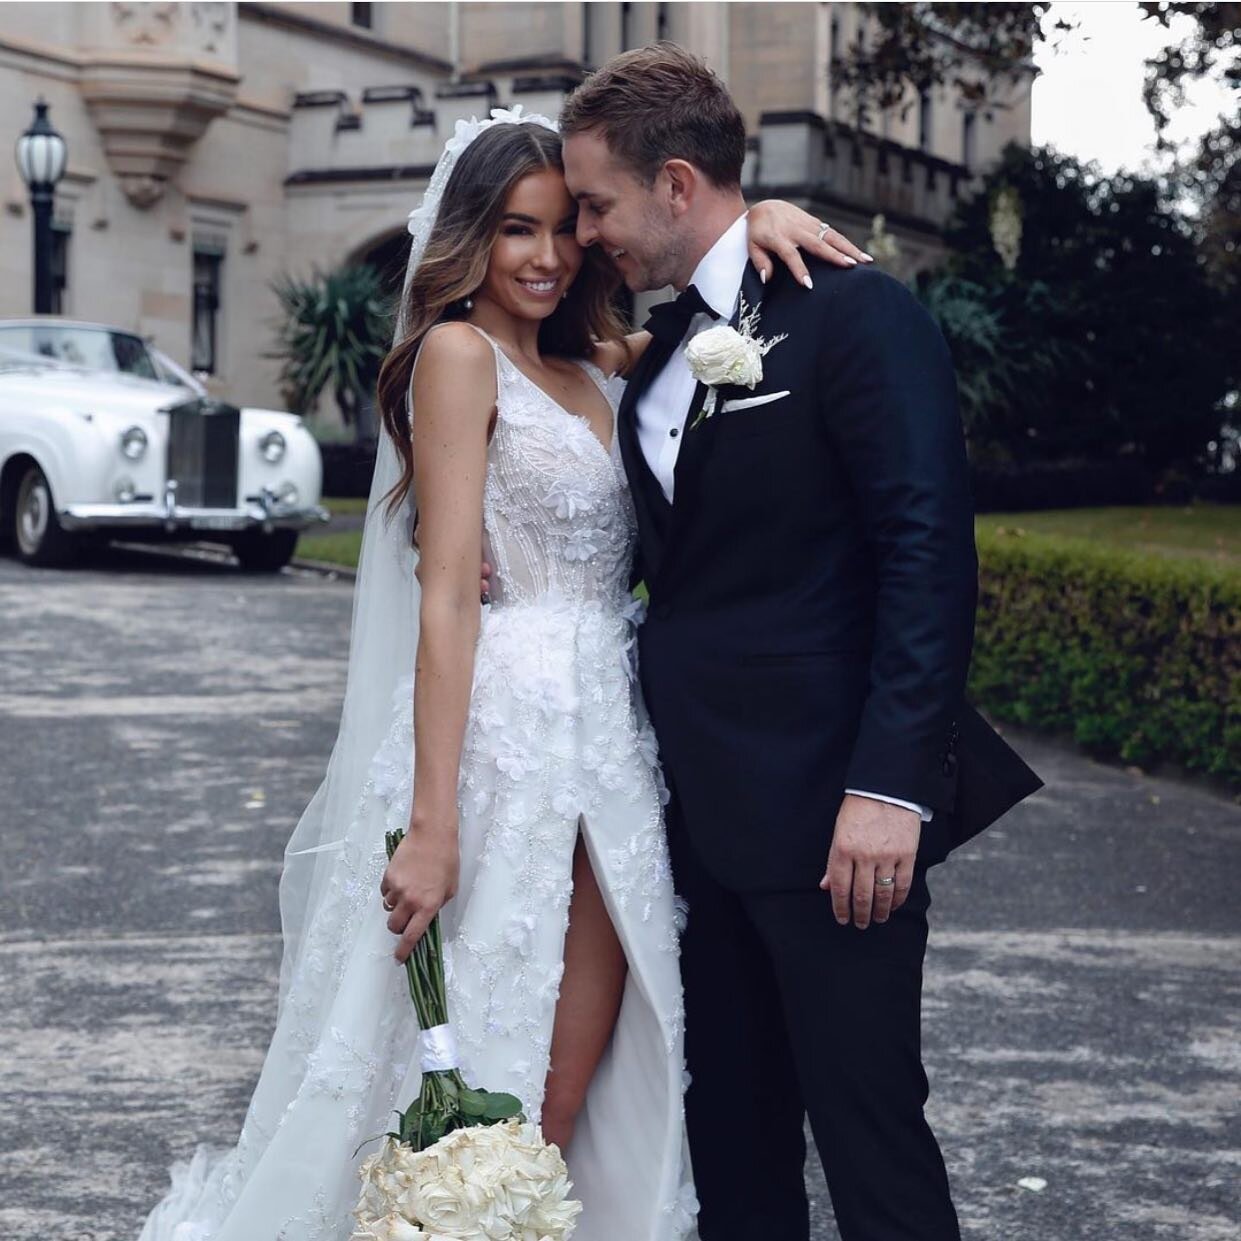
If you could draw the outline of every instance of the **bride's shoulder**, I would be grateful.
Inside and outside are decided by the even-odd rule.
[[[422,340],[411,382],[415,402],[423,411],[451,397],[449,403],[476,404],[489,411],[494,405],[497,391],[495,351],[489,337],[464,321],[452,321],[432,326]]]
[[[457,320],[434,324],[425,334],[420,350],[420,357],[433,366],[441,363],[473,365],[491,357],[493,353],[493,346],[489,338],[479,329],[465,321]]]

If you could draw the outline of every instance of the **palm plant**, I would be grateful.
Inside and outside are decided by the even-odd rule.
[[[352,427],[357,442],[375,438],[374,394],[379,368],[391,340],[392,317],[379,272],[367,265],[347,265],[325,273],[315,270],[309,280],[299,280],[285,274],[272,284],[282,312],[277,328],[277,347],[266,356],[282,359],[280,381],[292,408],[300,413],[311,413],[324,389],[331,389],[346,425]]]

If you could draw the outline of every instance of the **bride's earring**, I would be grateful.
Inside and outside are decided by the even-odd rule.
[[[463,313],[468,313],[473,310],[474,304],[472,296],[466,296],[460,303]]]

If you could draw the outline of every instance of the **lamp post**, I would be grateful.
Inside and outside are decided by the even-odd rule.
[[[52,217],[55,187],[66,167],[67,147],[64,139],[52,126],[47,116],[48,104],[41,98],[35,102],[35,116],[30,126],[17,141],[16,157],[19,170],[30,191],[34,229],[34,310],[36,314],[51,314],[53,298],[52,277]]]

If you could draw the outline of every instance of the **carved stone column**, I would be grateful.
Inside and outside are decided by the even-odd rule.
[[[211,121],[229,109],[239,86],[236,3],[143,3],[121,1],[79,6],[85,62],[80,87],[101,137],[108,162],[131,203],[145,209],[158,201]]]

